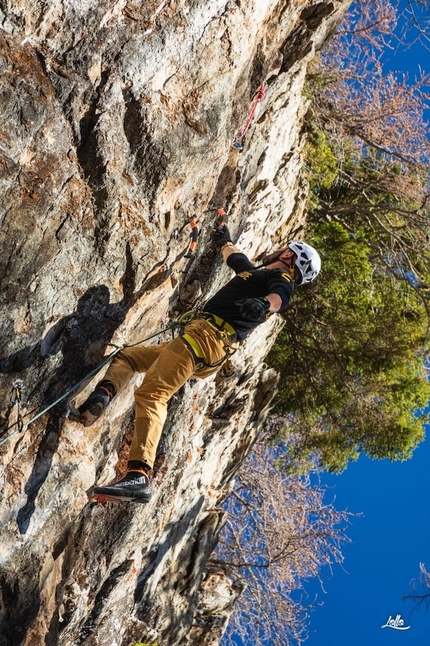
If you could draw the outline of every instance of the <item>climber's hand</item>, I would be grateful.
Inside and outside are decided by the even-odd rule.
[[[256,322],[261,322],[265,320],[267,315],[270,310],[270,303],[267,298],[251,298],[238,300],[235,303],[239,308],[240,315],[244,320]]]
[[[224,224],[214,228],[212,235],[212,239],[216,247],[220,248],[228,242],[232,242],[228,228]]]

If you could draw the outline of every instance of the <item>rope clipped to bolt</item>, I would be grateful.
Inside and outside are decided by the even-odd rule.
[[[241,151],[243,150],[243,144],[242,142],[245,135],[251,124],[253,119],[259,102],[263,99],[268,88],[268,85],[262,84],[258,90],[247,117],[246,121],[234,137],[233,146]]]

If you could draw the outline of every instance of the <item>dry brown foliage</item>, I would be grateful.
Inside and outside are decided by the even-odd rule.
[[[260,441],[256,446],[236,479],[233,491],[227,501],[229,517],[216,552],[216,558],[229,566],[232,575],[245,580],[247,587],[239,599],[235,612],[223,641],[223,646],[233,645],[232,634],[240,636],[244,643],[256,646],[270,643],[274,646],[285,646],[292,642],[299,643],[306,639],[306,628],[309,612],[316,600],[308,600],[304,586],[305,580],[319,576],[322,566],[343,562],[340,544],[346,540],[344,533],[348,520],[348,513],[335,510],[333,505],[324,503],[325,489],[318,485],[311,485],[309,476],[288,476],[274,464],[278,449],[268,448]]]
[[[339,167],[337,178],[329,190],[320,193],[316,218],[336,220],[353,234],[359,222],[373,235],[375,254],[395,279],[413,276],[410,287],[416,290],[430,318],[428,266],[430,261],[429,215],[430,195],[429,183],[430,141],[426,111],[430,106],[430,75],[421,69],[417,78],[411,79],[405,74],[386,70],[386,50],[396,51],[398,56],[419,39],[425,50],[430,43],[430,2],[407,2],[400,0],[357,0],[352,6],[336,34],[319,59],[310,77],[313,95],[314,115],[318,126],[327,134]],[[430,58],[423,57],[423,64],[430,66]]]
[[[421,70],[417,78],[411,79],[405,74],[386,70],[384,66],[384,53],[389,49],[395,50],[409,46],[413,40],[419,38],[424,45],[429,43],[430,26],[427,2],[423,3],[409,2],[404,5],[399,2],[390,3],[385,0],[360,0],[352,5],[340,28],[319,59],[311,75],[314,93],[316,110],[324,130],[330,133],[333,143],[337,145],[337,157],[342,160],[342,148],[351,137],[358,147],[364,150],[369,147],[405,163],[424,164],[430,160],[430,141],[424,111],[429,105],[429,74]]]

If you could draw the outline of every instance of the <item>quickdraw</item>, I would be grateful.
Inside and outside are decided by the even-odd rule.
[[[246,133],[250,126],[253,119],[259,102],[263,99],[268,88],[268,85],[262,84],[258,90],[254,100],[252,104],[247,118],[244,124],[236,134],[233,141],[233,147],[237,148],[239,151],[243,151],[243,146],[242,141]]]
[[[228,216],[224,209],[220,208],[221,209],[217,209],[218,216],[221,218],[220,225],[221,226],[228,226]]]
[[[22,432],[24,422],[20,410],[20,405],[22,397],[20,385],[15,385],[12,390],[10,402],[12,409],[15,405],[17,410],[15,426],[16,424],[18,432]]]
[[[192,217],[188,222],[191,228],[190,239],[189,245],[184,257],[190,260],[185,269],[182,273],[188,273],[196,257],[195,253],[197,245],[200,232],[198,226],[196,217]],[[228,225],[228,217],[225,211],[221,207],[216,209],[209,209],[205,212],[216,210],[218,214],[221,218],[221,225]],[[183,230],[184,224],[177,233]]]

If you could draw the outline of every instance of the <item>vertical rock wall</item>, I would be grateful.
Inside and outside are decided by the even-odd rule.
[[[154,499],[148,506],[114,505],[103,507],[87,501],[93,483],[110,480],[124,463],[133,419],[132,385],[110,408],[104,419],[88,430],[67,420],[64,401],[17,433],[17,413],[26,421],[83,379],[74,396],[79,403],[95,383],[84,379],[114,344],[133,343],[154,333],[192,305],[201,305],[230,275],[209,243],[217,206],[229,208],[231,231],[239,246],[254,258],[302,229],[307,185],[302,178],[304,101],[303,86],[307,64],[338,22],[346,3],[275,0],[150,0],[146,2],[94,0],[6,0],[0,4],[0,230],[2,254],[0,260],[1,505],[0,510],[0,645],[127,646],[135,641],[158,641],[158,645],[217,644],[238,591],[224,574],[205,567],[225,518],[219,505],[261,425],[277,379],[262,363],[281,326],[275,318],[257,330],[235,356],[236,376],[227,381],[218,377],[185,386],[171,404],[156,470]],[[269,85],[245,139],[243,152],[232,146],[233,137],[245,120],[256,92],[263,82]],[[192,216],[197,216],[201,233],[194,262],[186,258]],[[10,399],[12,392],[21,394],[20,404]]]

